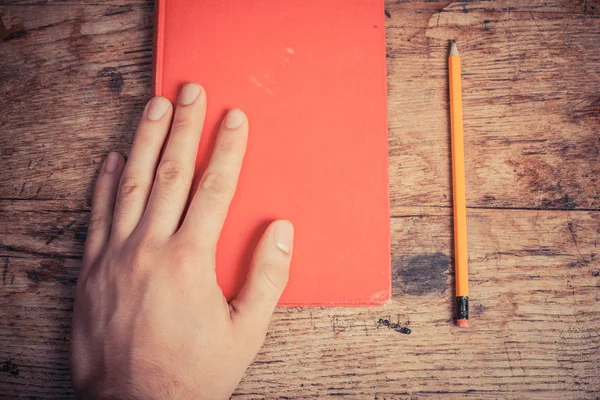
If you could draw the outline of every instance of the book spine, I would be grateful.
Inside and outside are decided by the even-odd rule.
[[[381,27],[379,40],[380,46],[380,57],[383,57],[380,63],[382,69],[381,76],[387,77],[387,62],[386,17],[385,2],[381,0],[377,3],[379,8],[378,12],[379,18],[378,23]],[[388,166],[385,176],[386,177],[387,201],[386,205],[387,209],[388,233],[387,237],[388,249],[388,264],[391,268],[392,262],[391,258],[392,250],[391,239],[392,241],[390,209],[390,175]],[[384,108],[380,117],[385,123],[385,132],[381,132],[382,140],[382,148],[385,149],[381,157],[385,157],[387,166],[389,163],[389,149],[388,134],[389,130],[388,117],[388,96],[385,96],[386,107]],[[386,298],[382,300],[381,305],[391,299],[393,291],[392,279],[392,275],[389,273],[387,283],[388,293]],[[388,86],[387,79],[383,79],[382,86],[382,92],[387,94],[388,90]]]
[[[152,86],[152,96],[163,96],[163,74],[164,38],[166,12],[165,14],[166,6],[166,0],[155,0],[154,17],[154,25],[153,40],[154,44],[153,59]]]

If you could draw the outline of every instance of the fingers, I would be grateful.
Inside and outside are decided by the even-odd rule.
[[[93,192],[91,213],[89,218],[87,236],[84,248],[84,266],[90,265],[98,256],[106,244],[110,234],[114,208],[118,186],[125,163],[123,156],[119,153],[111,152],[105,160],[98,176]]]
[[[215,248],[232,199],[234,195],[244,156],[246,150],[248,130],[248,122],[244,113],[238,109],[233,109],[228,112],[220,128],[212,157],[202,177],[198,188],[191,203],[181,229],[181,234],[191,235],[202,240],[203,244],[211,248]]]
[[[112,232],[117,239],[129,236],[137,226],[144,212],[154,178],[156,167],[162,147],[168,133],[172,112],[172,105],[168,99],[161,97],[157,97],[150,100],[144,112],[134,138],[132,148],[119,185]]]
[[[236,299],[231,302],[233,324],[239,324],[242,330],[247,329],[249,333],[258,330],[257,334],[264,338],[273,311],[288,281],[288,275],[293,245],[294,227],[289,221],[279,220],[274,222],[267,228],[256,249],[250,270],[247,277],[246,282]]]
[[[204,90],[200,85],[193,83],[188,83],[181,89],[172,125],[168,143],[156,172],[154,183],[142,223],[150,229],[157,228],[153,230],[165,235],[171,235],[176,231],[189,196],[190,187],[193,179],[196,156],[206,112],[206,96]]]

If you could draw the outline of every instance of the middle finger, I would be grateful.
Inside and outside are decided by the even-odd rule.
[[[154,183],[142,224],[152,231],[160,231],[160,235],[170,235],[174,233],[178,226],[188,198],[194,172],[194,168],[202,129],[206,112],[206,97],[204,89],[200,85],[193,83],[188,83],[183,87],[179,96],[168,143],[156,172]]]

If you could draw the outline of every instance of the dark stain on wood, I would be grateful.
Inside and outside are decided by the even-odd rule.
[[[390,10],[385,9],[384,11],[385,15],[387,18],[391,18],[392,17],[390,12],[388,11]]]
[[[486,308],[483,304],[479,303],[471,307],[471,310],[472,316],[479,316],[483,315],[486,309]]]
[[[87,226],[85,227],[83,227],[82,230],[79,230],[75,232],[75,239],[78,241],[85,241],[87,237]]]
[[[17,377],[19,374],[19,369],[17,365],[15,364],[10,360],[9,360],[7,361],[6,361],[0,365],[0,372],[4,372],[8,373],[14,377]]]
[[[451,261],[447,255],[440,252],[428,254],[422,254],[414,256],[405,263],[399,260],[394,261],[394,275],[395,280],[400,282],[402,292],[408,294],[421,296],[433,293],[444,293],[448,287],[446,272],[448,271]]]
[[[27,32],[24,27],[23,22],[15,17],[11,17],[6,15],[0,12],[0,41],[8,41],[26,36]]]
[[[25,272],[28,279],[35,284],[42,282],[49,282],[53,281],[61,283],[68,282],[76,282],[76,278],[70,275],[68,271],[64,269],[64,259],[51,259],[40,261],[38,268],[26,270]]]
[[[106,78],[106,83],[108,88],[114,95],[118,95],[122,92],[124,85],[124,80],[123,76],[116,68],[112,67],[105,67],[97,73],[97,78]]]
[[[49,280],[49,276],[46,272],[38,270],[26,270],[26,275],[28,279],[34,283],[39,283],[43,281],[47,281]]]

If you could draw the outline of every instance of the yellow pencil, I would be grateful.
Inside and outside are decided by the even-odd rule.
[[[451,126],[452,160],[453,192],[454,222],[455,271],[457,316],[457,325],[462,328],[468,326],[468,264],[467,241],[466,212],[465,169],[464,156],[464,142],[462,106],[461,70],[459,53],[455,41],[452,41],[448,63],[449,70],[450,108]]]

